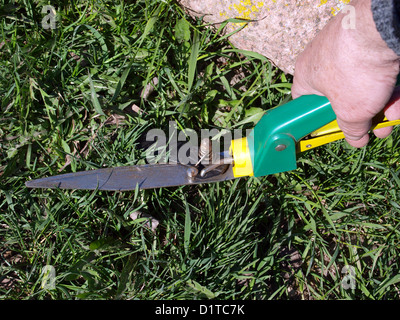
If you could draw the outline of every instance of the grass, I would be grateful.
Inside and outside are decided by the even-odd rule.
[[[174,1],[51,1],[57,12],[57,29],[43,29],[41,8],[48,2],[24,0],[9,4],[1,0],[0,93],[1,97],[0,132],[0,298],[5,299],[367,299],[398,299],[400,295],[399,251],[400,237],[400,137],[398,128],[387,140],[372,139],[368,146],[357,151],[341,141],[299,155],[299,168],[295,171],[260,178],[246,178],[224,183],[129,192],[29,190],[23,185],[27,180],[60,173],[123,165],[144,164],[146,144],[142,136],[151,128],[168,129],[169,121],[174,121],[182,128],[246,129],[253,126],[265,110],[289,100],[291,79],[275,68],[262,56],[234,48],[218,27],[210,28],[201,20],[191,20]]]

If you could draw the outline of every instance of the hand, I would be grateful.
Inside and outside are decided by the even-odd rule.
[[[322,95],[328,98],[337,117],[338,124],[350,145],[357,147],[362,147],[366,145],[369,139],[368,132],[371,126],[372,118],[383,110],[386,105],[385,114],[389,120],[400,119],[400,91],[394,91],[395,86],[399,72],[399,57],[386,44],[376,29],[371,10],[370,0],[354,0],[349,4],[355,7],[356,29],[345,29],[342,24],[342,19],[347,15],[340,13],[334,17],[299,56],[296,63],[292,93],[293,98],[308,94]],[[392,129],[388,127],[373,131],[377,137],[383,138],[389,135]]]

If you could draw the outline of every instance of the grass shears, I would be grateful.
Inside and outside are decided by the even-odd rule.
[[[335,120],[336,116],[327,98],[314,95],[305,95],[275,108],[268,110],[247,136],[239,139],[233,139],[228,151],[223,149],[217,162],[204,164],[198,158],[188,164],[177,163],[157,164],[151,164],[98,169],[64,174],[37,179],[26,182],[26,186],[30,188],[50,188],[125,191],[138,189],[147,189],[217,182],[249,176],[259,177],[281,172],[290,171],[297,168],[297,154],[314,148],[344,138],[344,134],[339,128]],[[370,129],[375,129],[400,124],[400,120],[390,121],[384,119]]]

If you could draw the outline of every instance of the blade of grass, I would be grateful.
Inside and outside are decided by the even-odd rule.
[[[133,60],[128,64],[128,65],[122,74],[118,82],[113,96],[110,101],[110,103],[114,102],[119,95],[122,89],[129,74],[132,68]]]
[[[140,49],[142,46],[144,40],[148,37],[150,33],[153,29],[155,25],[159,19],[159,16],[164,9],[164,3],[161,3],[153,12],[150,17],[148,19],[142,34],[140,38],[139,37],[139,42],[137,46]]]
[[[191,219],[189,207],[187,201],[185,201],[185,215],[184,234],[184,246],[185,254],[188,255],[189,253],[190,246],[191,230]]]
[[[197,65],[197,61],[199,53],[200,44],[199,33],[196,28],[194,30],[192,43],[191,50],[188,62],[188,77],[187,92],[190,93],[192,88],[192,87],[195,77]]]
[[[105,115],[103,111],[97,96],[92,79],[90,74],[89,72],[88,76],[90,87],[90,96],[92,104],[94,108],[97,113],[104,116]]]

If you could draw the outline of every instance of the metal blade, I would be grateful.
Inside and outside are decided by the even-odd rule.
[[[146,189],[177,186],[215,182],[229,180],[234,178],[232,171],[232,165],[227,165],[226,171],[215,176],[201,178],[200,174],[192,179],[187,171],[194,167],[180,164],[151,164],[149,165],[129,166],[92,170],[65,174],[43,178],[26,182],[26,186],[30,188],[49,188],[99,190],[122,191],[134,190],[138,187],[141,189]]]

